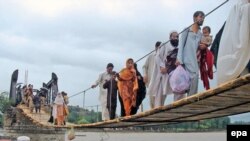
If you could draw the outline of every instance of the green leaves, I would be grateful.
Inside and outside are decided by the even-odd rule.
[[[11,106],[11,102],[9,101],[8,94],[7,92],[4,92],[0,94],[0,128],[3,124],[3,112],[4,114],[6,110]]]
[[[1,93],[0,96],[0,112],[3,113],[11,106],[11,102],[9,100],[9,98],[8,98],[6,93]]]
[[[76,124],[80,124],[93,123],[97,122],[101,120],[101,114],[100,112],[96,112],[92,110],[90,111],[86,109],[81,108],[77,106],[68,106],[69,108],[69,112],[70,114],[68,116],[68,122],[74,123]]]

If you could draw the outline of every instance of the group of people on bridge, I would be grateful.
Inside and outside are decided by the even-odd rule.
[[[49,122],[53,123],[56,125],[65,125],[66,123],[66,118],[69,113],[67,105],[68,105],[69,101],[69,99],[66,92],[63,91],[55,95],[55,98],[52,98],[53,103],[48,103],[48,94],[46,94],[41,91],[35,90],[36,94],[32,93],[34,92],[33,85],[29,84],[30,85],[24,85],[18,94],[20,100],[17,101],[17,104],[25,104],[29,109],[30,113],[34,113],[34,108],[35,110],[35,114],[39,114],[41,110],[41,108],[44,108],[45,110],[45,106],[49,106],[49,108],[51,111],[51,116],[49,120]]]
[[[117,97],[121,106],[121,112],[120,116],[127,116],[136,114],[147,94],[150,100],[150,107],[155,108],[164,105],[166,97],[171,94],[174,94],[174,101],[190,96],[198,92],[198,82],[200,77],[206,90],[210,89],[209,79],[213,79],[213,68],[215,63],[218,76],[218,85],[232,79],[236,78],[245,71],[249,73],[250,69],[250,19],[250,0],[240,0],[230,12],[229,17],[223,27],[216,36],[214,43],[211,34],[211,29],[208,25],[201,28],[205,18],[205,14],[201,11],[196,11],[193,15],[194,24],[184,30],[180,39],[178,32],[174,30],[169,33],[169,42],[163,43],[158,40],[155,44],[155,52],[150,54],[143,65],[143,75],[138,71],[136,62],[131,58],[128,58],[123,69],[118,72],[113,71],[114,67],[113,63],[108,63],[106,67],[106,71],[100,74],[98,78],[91,88],[96,88],[99,84],[99,98],[102,108],[102,121],[116,118]],[[56,92],[56,96],[52,96],[53,108],[51,114],[53,118],[49,120],[57,125],[65,125],[65,118],[69,111],[65,112],[65,107],[68,103],[68,98],[65,92],[60,93]],[[32,85],[23,87],[23,98],[22,102],[28,106],[32,113],[35,106],[36,112],[39,112],[42,105],[46,104],[45,100],[46,96],[37,94],[33,96]]]
[[[150,107],[153,108],[163,106],[167,95],[170,94],[174,94],[174,101],[184,98],[186,93],[189,95],[197,94],[198,88],[199,69],[203,81],[206,88],[209,89],[209,83],[208,78],[213,78],[213,55],[208,48],[212,42],[212,37],[210,34],[211,30],[209,26],[204,26],[201,33],[200,28],[203,23],[205,14],[201,11],[196,11],[193,16],[194,23],[191,27],[186,29],[182,35],[182,42],[179,42],[179,35],[177,31],[170,32],[169,37],[170,42],[163,44],[159,41],[156,42],[155,47],[155,52],[150,55],[143,66],[143,77],[138,70],[136,64],[132,58],[127,59],[125,68],[118,73],[112,70],[114,67],[112,63],[109,63],[106,68],[106,72],[100,74],[98,80],[90,87],[95,88],[98,84],[100,87],[100,93],[99,98],[102,108],[102,120],[114,119],[115,115],[117,100],[117,95],[118,95],[121,107],[121,116],[127,116],[136,114],[138,109],[146,95],[146,87],[148,87],[147,92],[150,98]],[[178,67],[184,68],[184,71],[188,72],[189,79],[187,82],[188,87],[180,91],[177,91],[172,88],[170,84],[171,77]],[[181,72],[177,69],[177,76],[182,76]]]
[[[157,41],[155,45],[155,52],[149,55],[143,67],[143,77],[137,69],[137,65],[132,58],[127,59],[125,68],[118,72],[113,71],[114,66],[111,62],[106,66],[106,71],[100,74],[98,79],[90,88],[94,88],[99,85],[100,89],[99,99],[102,107],[102,120],[114,119],[116,116],[117,96],[121,106],[121,116],[127,116],[136,114],[138,109],[146,95],[146,92],[150,100],[150,107],[155,108],[164,105],[167,95],[174,94],[174,102],[188,96],[198,93],[198,84],[199,78],[203,81],[203,85],[206,90],[210,89],[209,79],[213,79],[213,68],[215,63],[219,75],[218,84],[220,84],[237,77],[245,70],[250,71],[250,49],[250,45],[249,24],[250,26],[249,4],[249,0],[240,0],[234,7],[230,13],[229,17],[223,27],[225,29],[223,34],[223,29],[217,34],[214,43],[211,34],[211,29],[208,25],[201,28],[205,18],[205,14],[201,11],[196,11],[193,15],[194,24],[184,30],[179,41],[179,35],[177,31],[171,31],[169,35],[169,42],[163,43]],[[235,53],[240,58],[242,58],[241,53],[245,58],[237,61],[237,58],[233,58]],[[231,69],[225,70],[224,67],[227,68],[232,65],[237,67],[233,68],[234,73]],[[234,64],[227,61],[223,57],[234,60]],[[232,21],[235,16],[239,17],[237,22]],[[242,39],[236,41],[240,36]],[[230,51],[225,51],[228,47]],[[232,43],[229,46],[228,42]]]

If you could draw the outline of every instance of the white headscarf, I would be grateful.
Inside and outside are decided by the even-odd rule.
[[[58,93],[55,99],[54,103],[58,105],[63,105],[64,104],[64,100],[62,94],[60,93]]]

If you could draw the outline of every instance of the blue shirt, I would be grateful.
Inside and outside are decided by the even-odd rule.
[[[192,73],[199,73],[199,68],[197,58],[197,51],[202,35],[201,31],[200,30],[196,33],[195,33],[190,29],[186,29],[181,36],[181,41],[179,46],[179,50],[178,53],[177,58],[180,63],[185,65],[186,70]],[[185,44],[185,40],[186,40],[186,44]],[[185,45],[184,47],[184,43]]]

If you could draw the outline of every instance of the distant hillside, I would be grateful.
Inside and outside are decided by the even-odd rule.
[[[73,123],[80,124],[88,123],[92,123],[96,122],[101,121],[101,112],[96,112],[92,110],[84,109],[78,106],[69,106],[69,109],[70,113],[68,117],[68,121]]]

